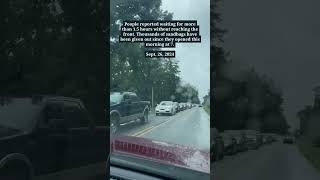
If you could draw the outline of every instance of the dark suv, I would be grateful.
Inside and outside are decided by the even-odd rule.
[[[46,175],[55,172],[83,167],[96,164],[103,164],[107,155],[105,145],[107,130],[106,122],[94,122],[90,117],[83,103],[78,99],[63,97],[42,97],[12,98],[7,103],[0,105],[0,179],[10,180],[12,179],[27,180],[31,180],[33,176]],[[77,177],[67,176],[72,179]]]
[[[111,92],[110,97],[110,123],[111,133],[116,133],[118,130],[121,123],[125,123],[139,119],[140,119],[142,124],[148,121],[148,116],[150,108],[150,102],[148,101],[141,101],[140,99],[135,93],[131,92]]]

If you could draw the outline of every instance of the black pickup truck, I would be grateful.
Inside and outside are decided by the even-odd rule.
[[[36,177],[47,176],[51,174],[78,169],[83,169],[83,167],[92,166],[96,164],[102,164],[105,162],[107,155],[105,144],[108,131],[106,123],[95,122],[90,118],[89,114],[81,100],[67,97],[42,96],[35,98],[28,97],[26,98],[13,98],[7,103],[0,104],[0,179],[11,180],[30,180]],[[69,174],[67,179],[80,179]],[[103,173],[105,169],[101,169],[101,173]]]
[[[118,131],[120,124],[130,122],[139,119],[141,123],[146,123],[148,120],[148,116],[150,108],[150,102],[148,101],[141,101],[139,97],[134,93],[130,92],[111,92],[110,95],[110,129],[111,133],[115,133]]]

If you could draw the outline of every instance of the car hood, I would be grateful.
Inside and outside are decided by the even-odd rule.
[[[16,135],[21,134],[22,132],[18,130],[11,128],[3,126],[0,125],[0,138],[3,138]]]
[[[111,138],[111,152],[114,154],[118,154],[132,156],[158,162],[176,166],[183,167],[189,169],[206,173],[210,173],[210,157],[209,152],[203,151],[193,148],[185,146],[164,142],[155,140],[141,138],[129,136],[115,136]]]

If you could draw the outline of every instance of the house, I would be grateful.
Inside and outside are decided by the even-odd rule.
[[[311,138],[320,137],[320,130],[319,132],[320,126],[320,86],[318,86],[313,89],[314,93],[314,102],[313,106],[306,109],[304,113],[300,113],[300,127],[304,135],[309,137]]]

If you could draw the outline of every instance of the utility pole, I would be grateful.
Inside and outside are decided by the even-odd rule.
[[[152,88],[152,110],[154,110],[154,96],[153,85]]]

